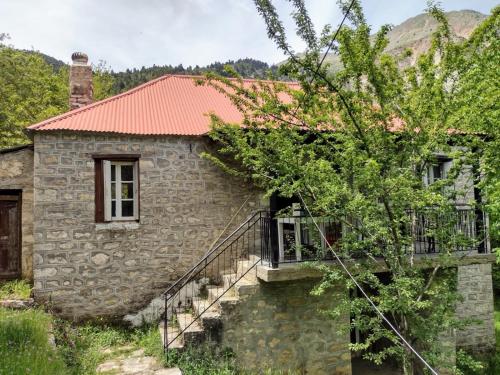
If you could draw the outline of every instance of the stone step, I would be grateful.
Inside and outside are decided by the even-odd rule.
[[[197,298],[193,300],[193,312],[195,316],[200,318],[204,327],[206,322],[213,320],[220,320],[221,316],[218,303],[211,303],[208,299]]]
[[[249,279],[255,280],[256,278],[256,267],[253,266],[260,260],[252,259],[250,260],[246,260],[238,261],[237,268],[237,274],[240,276],[245,275],[242,277]]]
[[[223,276],[224,282],[223,284],[224,290],[231,288],[234,295],[240,297],[254,293],[259,284],[255,276],[253,275],[249,276],[248,274],[243,277],[241,275],[233,274],[228,274]]]
[[[169,341],[168,348],[171,349],[175,349],[182,350],[184,347],[183,335],[179,335],[179,328],[169,326],[167,330],[167,336]],[[165,345],[165,338],[164,321],[161,321],[158,326],[160,334],[162,345]]]
[[[222,318],[220,310],[220,306],[219,302],[213,303],[206,299],[196,299],[193,303],[193,309],[195,316],[198,316],[202,323],[204,330],[205,330],[206,340],[214,342],[220,342],[222,338]]]
[[[255,277],[255,279],[251,279],[244,277],[236,282],[233,286],[235,295],[240,298],[246,296],[253,294],[259,288],[259,284]]]
[[[236,303],[239,299],[235,296],[234,291],[232,288],[226,291],[226,289],[222,286],[212,286],[207,288],[208,292],[208,300],[211,302],[218,301],[219,305],[221,306],[226,303]]]
[[[260,262],[261,258],[261,257],[256,255],[250,254],[249,256],[249,260],[254,264]]]
[[[183,334],[184,343],[194,344],[198,344],[203,342],[205,338],[205,332],[201,324],[200,320],[196,319],[192,314],[188,313],[176,313],[177,321],[180,330]]]
[[[232,287],[232,286],[238,279],[239,278],[236,273],[228,273],[230,274],[225,274],[222,276],[223,280],[223,285],[224,289],[228,289]]]

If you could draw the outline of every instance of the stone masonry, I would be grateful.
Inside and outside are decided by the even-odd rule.
[[[457,348],[462,348],[472,352],[494,352],[495,346],[494,312],[491,263],[485,263],[483,264],[474,264],[459,266],[457,276],[458,280],[457,287],[458,291],[462,294],[463,301],[458,304],[457,309],[457,316],[462,319],[471,318],[479,321],[470,325],[465,329],[458,332],[456,338]]]
[[[351,354],[348,347],[350,340],[348,329],[349,321],[348,317],[335,320],[326,316],[323,312],[336,306],[342,293],[341,289],[333,291],[319,297],[312,296],[310,293],[317,280],[298,280],[287,282],[259,282],[254,292],[240,298],[241,302],[234,305],[232,309],[223,309],[223,327],[222,346],[231,348],[237,355],[239,367],[255,372],[270,369],[320,375],[351,375]]]
[[[71,110],[83,107],[93,102],[93,98],[92,67],[88,63],[88,58],[86,54],[78,52],[72,53],[72,62],[69,73],[69,87],[70,91],[69,104]]]
[[[232,225],[240,223],[261,204],[260,194],[244,182],[228,176],[208,161],[200,157],[200,153],[210,148],[208,139],[204,137],[140,137],[75,133],[36,133],[35,138],[35,156],[34,181],[35,195],[34,295],[40,301],[50,301],[61,315],[78,319],[93,316],[120,316],[137,310],[145,305],[185,272],[205,253],[221,233],[234,213],[248,200]],[[94,162],[91,155],[100,153],[140,154],[140,222],[96,224],[94,219]]]
[[[0,190],[4,189],[13,190],[21,190],[22,194],[21,223],[21,256],[22,278],[30,280],[33,278],[32,260],[33,254],[33,150],[29,146],[12,152],[0,153]]]

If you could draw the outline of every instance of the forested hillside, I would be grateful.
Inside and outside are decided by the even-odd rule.
[[[174,66],[170,65],[146,67],[139,69],[128,69],[123,72],[113,72],[111,73],[115,80],[114,89],[116,93],[122,92],[138,85],[166,74],[200,75],[209,72],[215,72],[222,75],[228,75],[224,69],[226,65],[230,66],[239,74],[245,78],[268,78],[269,72],[277,73],[277,66],[271,66],[264,62],[249,58],[235,60],[230,60],[224,63],[216,62],[203,67],[197,66],[193,67],[189,66],[185,68],[183,65]]]

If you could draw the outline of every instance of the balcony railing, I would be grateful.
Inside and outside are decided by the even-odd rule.
[[[465,206],[457,206],[452,210],[444,212],[431,208],[416,211],[412,210],[407,211],[408,216],[401,224],[401,232],[410,241],[403,247],[409,254],[423,255],[428,254],[438,254],[443,252],[472,253],[489,253],[490,249],[488,237],[488,217],[482,210]],[[340,244],[347,234],[347,228],[334,218],[326,217],[313,218],[325,237],[320,234],[312,218],[303,214],[293,215],[287,217],[279,216],[272,212],[267,212],[261,216],[262,260],[275,267],[283,263],[292,263],[313,260],[333,260],[333,254],[328,248],[328,244],[334,246]],[[362,234],[356,234],[360,242],[364,240]],[[354,256],[362,256],[363,250]],[[352,229],[349,238],[353,240]]]

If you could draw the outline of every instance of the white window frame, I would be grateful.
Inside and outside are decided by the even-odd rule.
[[[125,161],[103,160],[104,200],[104,220],[108,222],[111,221],[135,221],[139,219],[138,204],[139,197],[138,190],[138,161]],[[133,199],[124,199],[127,201],[133,200],[133,216],[122,216],[121,212],[123,199],[122,201],[121,193],[122,183],[133,183]],[[133,181],[121,181],[121,166],[133,166]],[[115,165],[115,181],[114,181],[116,190],[115,199],[112,199],[111,190],[112,181],[111,180],[111,166]],[[115,200],[115,216],[112,216],[112,201]]]

